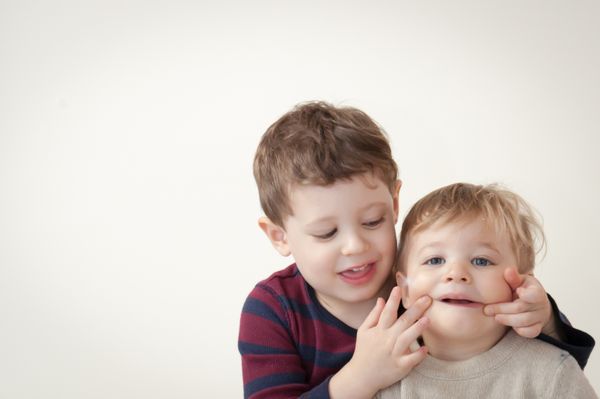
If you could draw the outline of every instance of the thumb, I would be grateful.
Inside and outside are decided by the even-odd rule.
[[[516,268],[512,267],[510,267],[504,271],[504,277],[513,292],[519,287],[523,284],[524,278],[523,276],[518,273]]]

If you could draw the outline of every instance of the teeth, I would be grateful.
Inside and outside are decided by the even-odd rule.
[[[367,266],[368,265],[363,265],[363,266],[355,268],[352,268],[351,271],[356,272],[363,271]]]

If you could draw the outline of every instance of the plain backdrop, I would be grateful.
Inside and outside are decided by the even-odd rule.
[[[596,253],[599,244],[600,146],[600,2],[579,0],[445,1],[165,1],[0,1],[0,398],[234,398],[242,396],[241,370],[237,344],[239,314],[246,295],[258,281],[292,262],[275,253],[255,222],[261,214],[251,168],[255,147],[267,126],[298,102],[319,99],[364,109],[388,131],[404,184],[401,193],[402,215],[416,199],[435,188],[452,182],[501,183],[523,195],[543,216],[548,242],[548,254],[536,269],[537,276],[575,326],[600,338],[600,263]],[[600,356],[596,348],[585,371],[596,390],[600,393]]]

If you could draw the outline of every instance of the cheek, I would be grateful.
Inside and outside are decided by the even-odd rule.
[[[373,237],[374,242],[380,249],[380,251],[388,256],[394,256],[396,249],[396,239],[394,227],[395,226],[391,225],[386,228],[384,228],[377,230],[377,234]]]
[[[512,291],[510,287],[503,277],[502,272],[493,278],[486,279],[486,283],[481,291],[485,293],[489,303],[503,302],[507,302],[512,300]]]
[[[435,284],[434,278],[424,273],[415,273],[409,271],[407,279],[407,286],[403,290],[403,294],[407,300],[403,300],[403,304],[407,307],[412,305],[416,300],[422,296],[430,294]]]
[[[331,258],[332,258],[330,246],[325,244],[316,245],[312,242],[310,242],[310,238],[306,238],[302,239],[296,239],[291,247],[294,258],[295,261],[305,269],[320,269],[331,263]]]

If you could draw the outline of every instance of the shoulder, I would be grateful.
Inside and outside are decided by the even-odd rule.
[[[272,275],[256,284],[256,285],[249,294],[245,302],[242,310],[242,314],[253,315],[283,324],[288,324],[289,320],[287,313],[293,309],[295,303],[306,303],[310,300],[303,277],[299,272],[295,264],[293,264],[285,268],[272,274]]]
[[[249,298],[263,298],[270,297],[285,302],[289,300],[304,302],[308,299],[306,284],[304,279],[295,264],[289,266],[272,274],[272,275],[256,284],[256,285],[250,293]]]
[[[526,338],[519,336],[515,333],[514,335],[516,340],[521,341],[518,352],[516,356],[521,359],[528,359],[528,363],[543,366],[544,369],[549,370],[553,368],[555,369],[558,367],[569,358],[574,361],[572,357],[568,352],[553,345],[537,339]]]
[[[561,386],[566,385],[570,385],[576,381],[586,381],[584,374],[574,357],[568,352],[553,345],[537,339],[531,339],[518,336],[518,339],[523,341],[521,348],[516,356],[529,375],[532,381],[537,381],[540,388],[550,392],[562,389]]]
[[[274,273],[265,279],[259,282],[256,286],[265,289],[273,290],[277,292],[284,292],[290,290],[298,289],[304,286],[305,282],[295,263],[285,268]]]
[[[302,278],[294,264],[290,266],[275,273],[258,283],[249,294],[244,302],[240,318],[240,342],[274,341],[274,335],[285,337],[290,333],[294,325],[293,315],[290,315],[290,295],[299,295]]]
[[[548,380],[546,384],[547,393],[544,397],[555,398],[567,398],[594,399],[598,398],[593,388],[575,358],[567,352],[562,350],[557,350],[561,353],[560,361],[553,359],[555,362],[554,367],[548,369]]]

